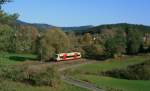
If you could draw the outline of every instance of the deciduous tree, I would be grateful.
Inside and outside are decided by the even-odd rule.
[[[119,55],[117,56],[121,55],[121,54],[126,52],[126,41],[124,33],[122,31],[118,30],[116,34],[113,38],[109,38],[106,42],[105,45],[107,53],[107,55],[114,56],[115,55]]]
[[[10,26],[6,25],[0,25],[0,51],[12,51],[13,43],[12,44],[13,41],[14,31]]]
[[[126,31],[127,35],[126,37],[127,39],[127,53],[130,54],[134,54],[138,53],[141,45],[142,45],[143,39],[143,38],[140,32],[134,29],[130,30],[127,29]]]
[[[37,29],[35,27],[29,26],[20,26],[18,32],[17,30],[15,36],[16,38],[15,39],[16,43],[15,41],[16,45],[16,52],[20,52],[23,53],[21,52],[30,53],[34,53],[36,51],[35,47],[36,49],[35,45],[36,47],[36,40],[39,34]]]
[[[52,28],[54,29],[49,29],[42,34],[41,37],[40,43],[41,47],[40,45],[39,55],[42,61],[43,60],[48,60],[52,59],[55,54],[58,53],[64,52],[68,50],[70,47],[70,41],[68,37],[64,32],[57,28]]]

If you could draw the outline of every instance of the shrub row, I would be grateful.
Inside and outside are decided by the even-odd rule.
[[[126,69],[117,69],[105,72],[103,72],[103,75],[108,76],[119,78],[123,79],[134,80],[150,80],[150,60],[147,61],[143,63],[127,67]]]
[[[56,67],[51,67],[47,65],[43,64],[36,65],[34,64],[25,63],[23,64],[17,65],[6,68],[2,68],[0,74],[0,78],[14,80],[12,81],[17,81],[22,82],[33,85],[43,85],[55,87],[60,83],[59,77],[60,78],[55,68]]]

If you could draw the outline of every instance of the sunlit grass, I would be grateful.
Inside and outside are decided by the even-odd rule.
[[[150,60],[150,57],[148,56],[133,56],[135,57],[130,57],[125,59],[119,60],[111,59],[101,62],[94,63],[90,64],[86,64],[73,70],[72,76],[73,78],[81,80],[92,83],[101,88],[108,89],[112,88],[115,89],[119,89],[125,91],[150,91],[150,81],[138,80],[132,80],[120,79],[109,77],[105,77],[101,75],[101,72],[117,69],[123,69],[131,65],[139,64],[144,62],[148,60]]]
[[[28,85],[21,83],[9,81],[2,81],[4,82],[0,83],[0,91],[89,91],[85,89],[84,89],[74,86],[64,83],[60,84],[62,85],[56,88],[47,86],[34,86]]]
[[[150,81],[136,80],[132,80],[118,79],[110,77],[99,76],[93,75],[75,75],[77,76],[73,76],[77,79],[81,79],[79,80],[87,81],[94,84],[99,87],[102,88],[106,89],[110,88],[119,89],[125,91],[150,91]]]
[[[97,74],[98,74],[103,71],[106,71],[114,69],[121,69],[125,68],[130,65],[133,65],[141,63],[149,59],[150,59],[149,56],[133,56],[135,57],[131,57],[119,60],[113,59],[105,60],[107,61],[98,62],[90,64],[86,64],[82,66],[77,68],[76,70],[75,68],[75,74],[82,73]]]

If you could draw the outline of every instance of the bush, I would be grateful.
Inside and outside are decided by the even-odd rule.
[[[85,56],[88,58],[100,59],[103,55],[104,56],[105,53],[104,48],[102,45],[94,44],[96,45],[86,46],[84,48],[85,52]]]
[[[103,73],[104,75],[114,77],[123,79],[136,80],[150,80],[150,66],[149,68],[150,64],[150,61],[149,60],[143,63],[139,64],[138,64],[131,66],[130,66],[125,69],[117,69],[110,71],[105,72]]]
[[[11,83],[9,81],[5,81],[1,80],[3,81],[0,80],[1,81],[0,86],[0,91],[16,91],[16,88],[13,86],[7,83]]]
[[[37,86],[43,85],[55,87],[60,83],[60,79],[59,81],[60,78],[55,68],[56,67],[49,67],[48,65],[42,64],[30,64],[29,66],[29,63],[24,63],[24,64],[13,66],[9,68],[3,68],[1,71],[0,77],[2,77],[6,79],[10,79],[10,80],[22,82],[33,85],[39,85]]]

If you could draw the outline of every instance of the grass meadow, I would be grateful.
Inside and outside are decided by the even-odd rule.
[[[115,69],[124,69],[129,66],[132,65],[139,64],[143,62],[149,60],[150,62],[150,57],[148,56],[135,56],[133,57],[129,57],[124,59],[118,60],[115,59],[111,59],[104,61],[91,64],[86,64],[83,66],[79,67],[76,69],[72,71],[73,77],[73,78],[80,79],[80,80],[92,83],[101,88],[108,89],[106,90],[110,89],[110,91],[150,91],[150,81],[148,80],[132,80],[120,79],[109,77],[103,76],[102,77],[101,72],[103,72]]]

